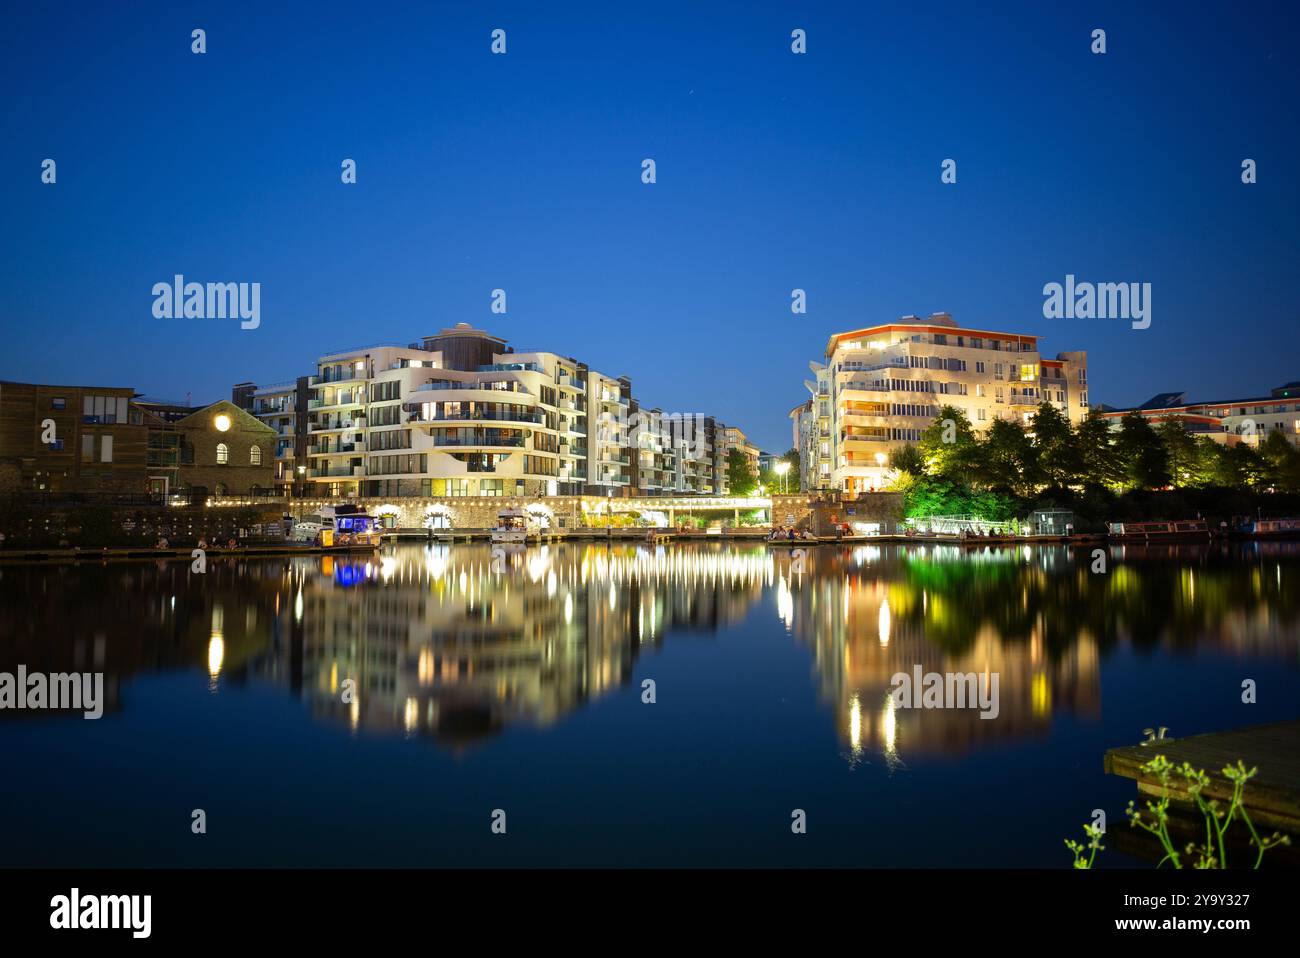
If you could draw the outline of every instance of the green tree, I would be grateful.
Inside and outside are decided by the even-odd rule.
[[[1264,475],[1263,484],[1279,491],[1288,492],[1300,491],[1300,451],[1288,441],[1282,430],[1271,430],[1259,446],[1258,451]]]
[[[1124,474],[1115,445],[1115,436],[1108,419],[1095,409],[1090,411],[1076,431],[1077,446],[1081,457],[1084,483],[1113,489],[1123,487]]]
[[[1135,409],[1121,418],[1121,427],[1115,442],[1115,446],[1124,474],[1125,483],[1129,488],[1144,489],[1157,489],[1168,485],[1170,480],[1168,456],[1159,436],[1146,418]]]
[[[1033,444],[1037,452],[1038,466],[1044,481],[1051,486],[1063,487],[1079,482],[1083,472],[1083,462],[1074,431],[1065,415],[1049,403],[1041,402],[1032,420]]]
[[[740,449],[732,448],[727,451],[727,475],[730,494],[734,496],[745,496],[750,495],[754,492],[756,485],[756,478],[750,466],[748,457]]]
[[[910,443],[903,446],[895,448],[890,455],[889,463],[891,468],[900,472],[905,472],[918,477],[925,474],[925,463],[923,455],[916,445]]]
[[[964,411],[945,404],[939,409],[937,418],[923,431],[919,445],[927,475],[957,483],[968,484],[976,477],[979,449],[979,440]]]
[[[1173,485],[1180,488],[1186,488],[1197,484],[1198,461],[1200,456],[1195,439],[1187,430],[1182,417],[1171,417],[1164,420],[1155,427],[1155,431],[1166,452],[1168,472]]]
[[[983,484],[990,489],[1018,494],[1029,494],[1037,487],[1040,477],[1036,452],[1024,428],[1018,422],[1000,418],[994,420],[979,447],[979,476]]]

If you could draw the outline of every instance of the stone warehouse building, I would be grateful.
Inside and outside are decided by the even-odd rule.
[[[135,391],[127,387],[64,386],[0,382],[0,490],[51,496],[72,495],[96,496],[185,494],[196,497],[256,494],[273,489],[272,459],[276,438],[275,431],[226,400],[195,409],[141,401]]]

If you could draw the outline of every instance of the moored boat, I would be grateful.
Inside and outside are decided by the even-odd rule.
[[[1208,540],[1211,534],[1208,524],[1204,519],[1188,520],[1129,522],[1115,522],[1107,523],[1109,538],[1124,541],[1183,540]]]
[[[515,508],[506,508],[499,513],[497,526],[491,530],[490,538],[493,543],[524,543],[527,539],[527,517],[523,510]]]
[[[1300,537],[1300,518],[1294,517],[1285,518],[1261,519],[1248,520],[1240,530],[1241,535],[1251,538],[1293,538]]]

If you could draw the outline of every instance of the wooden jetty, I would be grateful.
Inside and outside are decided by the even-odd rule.
[[[1243,806],[1258,828],[1283,831],[1300,839],[1300,721],[1291,721],[1114,748],[1105,753],[1104,768],[1107,773],[1135,779],[1140,795],[1161,798],[1162,790],[1155,777],[1141,771],[1140,767],[1161,754],[1176,766],[1188,761],[1193,768],[1205,771],[1212,783],[1201,794],[1206,799],[1219,799],[1225,806],[1232,796],[1232,784],[1221,775],[1222,768],[1241,760],[1247,768],[1255,767],[1259,771],[1245,786]],[[1180,803],[1191,804],[1181,776],[1172,774],[1169,781],[1169,790],[1174,801],[1171,811]]]

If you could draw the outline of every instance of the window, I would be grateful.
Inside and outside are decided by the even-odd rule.
[[[977,419],[980,421],[986,421],[986,409],[980,408],[977,412]]]
[[[982,384],[976,384],[976,397],[985,397],[985,386]]]
[[[66,397],[51,397],[51,408],[55,410],[66,410]]]
[[[103,435],[101,441],[101,452],[100,461],[104,463],[111,463],[113,460],[113,435]]]
[[[228,464],[229,454],[227,445],[223,443],[219,443],[216,448],[216,463],[223,465]]]
[[[94,434],[86,434],[82,436],[82,462],[94,462]]]
[[[256,445],[253,445],[250,450],[250,465],[259,466],[262,464],[262,458],[260,446]]]

